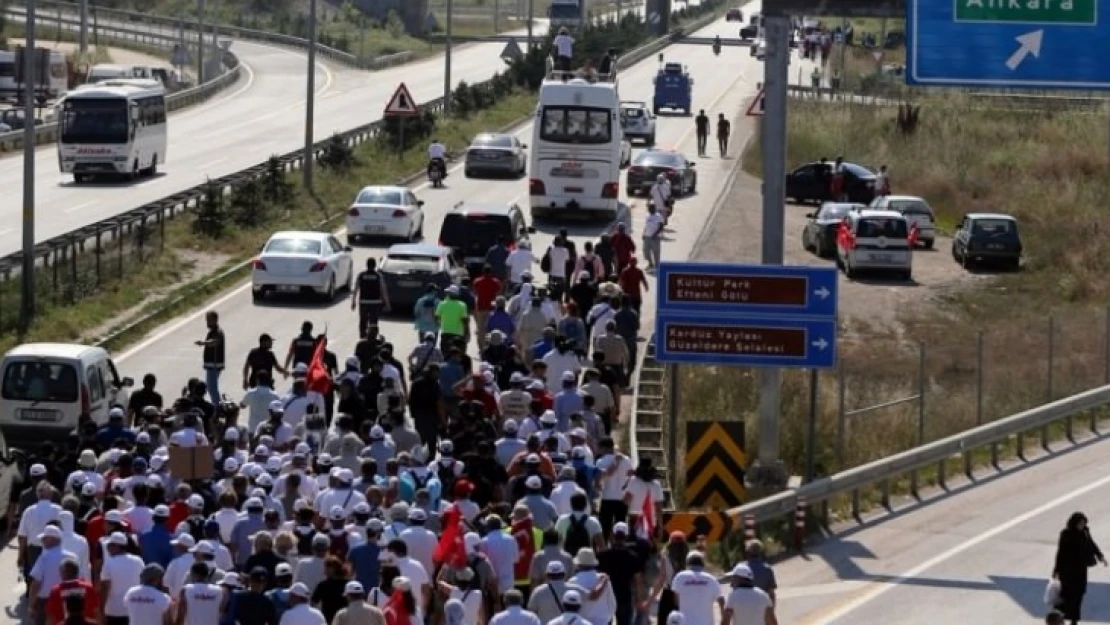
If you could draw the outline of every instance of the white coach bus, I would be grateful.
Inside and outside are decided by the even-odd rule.
[[[118,79],[87,87],[67,95],[59,108],[60,137],[58,141],[58,156],[61,173],[72,174],[78,184],[99,175],[125,176],[131,179],[155,174],[159,164],[165,162],[167,149],[167,118],[164,87],[157,80],[137,79]]]

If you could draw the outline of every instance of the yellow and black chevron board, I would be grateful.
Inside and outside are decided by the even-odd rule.
[[[722,510],[742,505],[744,498],[744,475],[746,464],[744,452],[744,422],[719,422],[714,421],[704,422],[688,421],[686,425],[685,482],[684,501],[687,508],[703,508]]]

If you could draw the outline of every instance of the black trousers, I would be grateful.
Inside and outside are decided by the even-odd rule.
[[[720,153],[723,156],[727,154],[728,140],[728,136],[718,136],[718,140]]]
[[[105,625],[129,625],[129,618],[126,616],[105,616]]]
[[[603,530],[603,535],[607,541],[610,538],[613,526],[619,522],[625,522],[628,514],[628,506],[621,500],[616,500],[602,499],[598,514],[598,518]]]
[[[382,302],[366,301],[359,301],[359,334],[360,338],[366,338],[372,325],[376,337],[378,333],[379,318],[382,308]]]
[[[703,154],[706,152],[708,137],[708,133],[697,133],[697,138],[698,154]]]
[[[429,451],[433,451],[437,449],[438,441],[438,428],[436,424],[436,419],[434,416],[420,415],[413,415],[414,426],[423,443]]]
[[[1065,619],[1072,623],[1077,623],[1081,617],[1081,609],[1087,586],[1086,570],[1082,576],[1060,576],[1060,597],[1057,609],[1064,614]]]
[[[632,598],[630,597],[626,600],[618,599],[615,614],[615,625],[632,625],[634,610]]]

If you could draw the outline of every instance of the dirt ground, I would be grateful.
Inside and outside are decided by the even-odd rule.
[[[898,332],[897,316],[909,307],[926,306],[956,289],[962,288],[984,278],[968,273],[953,261],[950,254],[951,239],[938,235],[933,251],[918,248],[913,257],[913,281],[908,283],[879,277],[848,280],[841,272],[839,302],[840,317],[849,334],[880,328],[887,332]],[[702,240],[694,252],[694,260],[706,262],[735,262],[760,263],[762,220],[761,181],[738,169],[731,185],[706,227]],[[820,258],[802,248],[801,238],[807,219],[806,215],[817,210],[815,205],[797,205],[788,203],[786,207],[785,228],[785,265],[835,266],[833,260]],[[730,148],[737,160],[755,129],[758,118],[742,116],[734,122],[735,131]]]

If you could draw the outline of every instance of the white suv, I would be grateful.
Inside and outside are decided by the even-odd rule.
[[[912,279],[912,248],[910,238],[910,224],[900,212],[886,210],[867,209],[849,211],[837,235],[837,263],[852,280],[860,271],[891,272],[908,281]]]
[[[902,214],[907,220],[910,227],[916,227],[918,232],[916,241],[928,249],[934,248],[936,233],[934,211],[922,197],[904,195],[889,195],[875,197],[868,208],[880,210],[891,210]]]
[[[620,106],[620,118],[625,137],[631,142],[641,140],[648,146],[654,145],[656,132],[656,118],[652,111],[645,102],[621,101]]]

